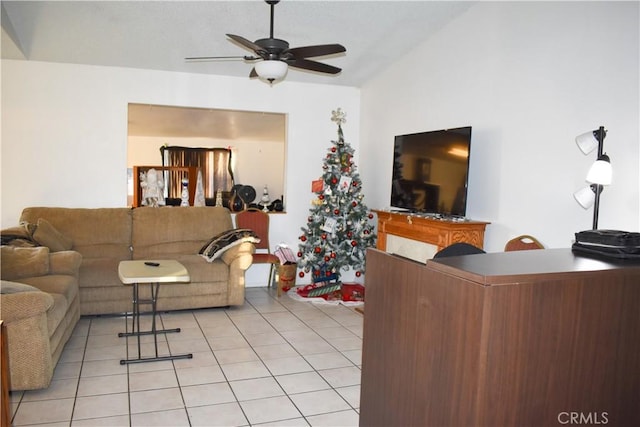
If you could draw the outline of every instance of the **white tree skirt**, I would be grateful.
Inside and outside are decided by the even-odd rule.
[[[331,300],[327,300],[321,297],[303,297],[297,293],[297,289],[305,287],[303,286],[297,286],[287,291],[287,295],[292,299],[298,301],[311,302],[315,304],[333,305],[337,305],[341,304],[350,307],[360,306],[364,305],[364,301],[353,301]]]

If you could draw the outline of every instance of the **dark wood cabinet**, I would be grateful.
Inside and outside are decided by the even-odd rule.
[[[569,248],[485,254],[429,260],[426,265],[370,248],[367,254],[367,267],[360,414],[360,426],[539,426],[568,425],[572,417],[583,424],[640,425],[640,265],[606,261],[574,255]]]
[[[1,375],[0,400],[0,427],[11,427],[11,410],[9,394],[10,386],[10,377],[9,368],[6,326],[2,320],[0,320],[0,371]]]

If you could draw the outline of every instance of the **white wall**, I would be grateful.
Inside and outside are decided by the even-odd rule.
[[[599,228],[636,231],[640,228],[639,167],[640,162],[639,53],[639,2],[479,2],[425,43],[367,83],[362,89],[361,154],[361,173],[370,207],[383,208],[389,206],[393,142],[393,135],[469,125],[473,126],[469,195],[467,215],[473,219],[489,221],[484,249],[500,252],[508,239],[520,234],[534,234],[548,247],[569,247],[576,231],[591,228],[593,209],[583,210],[573,199],[572,193],[585,185],[584,177],[596,154],[584,156],[575,145],[575,136],[603,125],[609,130],[604,146],[614,167],[614,182],[602,194]]]
[[[345,138],[356,150],[356,165],[359,152],[359,90],[355,88],[286,82],[271,86],[257,80],[159,71],[8,60],[2,60],[2,118],[1,223],[3,228],[16,225],[23,208],[29,206],[96,207],[127,206],[127,103],[141,103],[288,113],[287,146],[288,166],[285,189],[286,214],[273,215],[271,220],[272,246],[281,242],[297,247],[299,230],[306,222],[312,197],[311,181],[321,175],[323,160],[331,140],[337,138],[337,127],[330,120],[332,110],[340,107],[348,113],[348,124],[344,126]],[[249,284],[264,283],[266,271],[255,265],[246,277]]]

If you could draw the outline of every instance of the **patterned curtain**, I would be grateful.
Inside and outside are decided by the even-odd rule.
[[[204,191],[206,198],[214,198],[217,191],[230,192],[234,184],[233,173],[231,169],[231,150],[224,148],[197,148],[174,146],[164,146],[160,148],[163,166],[193,166],[197,167],[202,171]],[[165,178],[168,191],[168,197],[175,198],[179,198],[181,193],[181,184],[182,174],[179,172],[171,172]]]

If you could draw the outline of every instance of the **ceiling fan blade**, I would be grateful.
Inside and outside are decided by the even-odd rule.
[[[251,61],[255,60],[260,59],[259,57],[249,56],[212,56],[210,57],[189,57],[185,58],[185,61],[192,62],[206,61],[225,60],[232,60],[241,59],[247,61]]]
[[[241,36],[230,34],[226,34],[227,36],[244,47],[255,52],[260,56],[260,52],[264,50],[262,47],[247,39]]]
[[[337,74],[343,71],[339,68],[326,64],[315,61],[304,59],[300,59],[295,59],[287,60],[286,63],[290,66],[296,68],[314,71],[331,74]]]
[[[346,48],[339,44],[327,44],[323,45],[307,46],[288,49],[285,53],[289,53],[293,55],[294,58],[304,58],[321,56],[334,54],[339,53],[346,52]]]
[[[346,48],[340,44],[327,44],[297,47],[289,49],[289,43],[285,40],[274,38],[274,7],[281,0],[264,0],[270,7],[270,37],[251,41],[241,36],[232,34],[226,34],[229,39],[244,48],[254,52],[256,56],[230,57],[197,57],[185,58],[189,61],[203,61],[219,59],[243,59],[247,61],[261,60],[270,61],[281,61],[294,68],[329,74],[339,74],[343,69],[334,66],[308,59],[308,58],[332,55],[346,52]],[[254,79],[259,76],[254,66],[251,71],[249,77]]]

